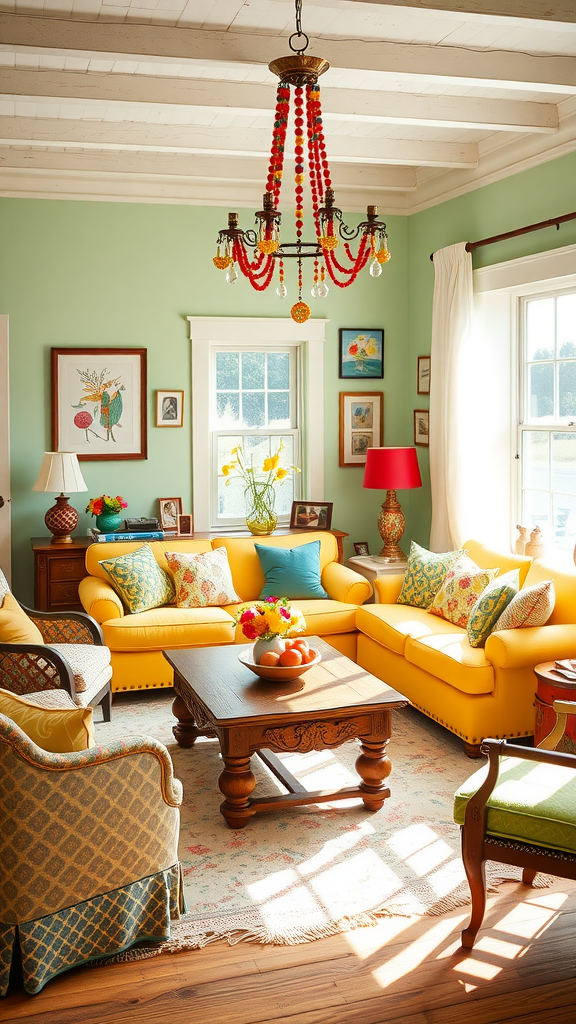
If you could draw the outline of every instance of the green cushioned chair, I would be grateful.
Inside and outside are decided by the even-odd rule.
[[[471,891],[472,907],[470,923],[462,933],[462,945],[471,949],[483,920],[486,904],[485,860],[517,865],[523,868],[522,881],[530,885],[538,871],[576,880],[576,751],[565,730],[567,715],[576,713],[576,702],[555,701],[554,706],[557,716],[555,728],[538,748],[529,748],[493,739],[485,739],[481,749],[489,758],[488,765],[473,774],[455,793],[454,818],[461,827],[463,861]]]

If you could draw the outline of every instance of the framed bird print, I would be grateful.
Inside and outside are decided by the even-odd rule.
[[[121,349],[103,348],[63,349],[51,348],[52,384],[52,451],[75,452],[80,460],[147,459],[146,349]]]

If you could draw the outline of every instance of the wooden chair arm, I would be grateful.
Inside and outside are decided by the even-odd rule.
[[[93,617],[84,612],[73,611],[46,612],[29,608],[19,602],[22,608],[31,619],[35,622],[48,643],[90,643],[103,646],[104,642],[103,633],[100,626]],[[43,629],[42,623],[46,624]]]
[[[576,714],[576,702],[561,700],[555,700],[553,703],[553,709],[556,714],[556,720],[553,728],[549,734],[542,739],[538,745],[538,749],[556,750],[560,743],[566,731],[567,721],[568,716]]]

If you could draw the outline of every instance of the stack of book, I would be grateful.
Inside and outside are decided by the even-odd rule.
[[[140,540],[144,541],[149,540],[164,540],[164,530],[158,530],[129,532],[125,530],[111,533],[102,533],[95,529],[88,529],[88,534],[91,538],[93,542],[100,542],[131,541]]]

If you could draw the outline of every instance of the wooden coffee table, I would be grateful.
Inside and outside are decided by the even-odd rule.
[[[391,712],[408,704],[405,698],[316,636],[309,643],[321,652],[322,661],[296,680],[282,685],[263,681],[238,661],[238,653],[247,648],[236,645],[163,652],[175,672],[173,712],[178,721],[172,730],[180,747],[191,747],[199,735],[218,736],[224,765],[218,784],[225,798],[220,809],[228,825],[236,830],[245,826],[253,814],[281,808],[361,797],[367,809],[377,812],[391,793],[385,783],[392,766],[385,749],[391,734]],[[358,785],[331,791],[307,791],[288,771],[273,751],[298,753],[335,748],[351,738],[360,739],[360,752],[355,765],[361,780]],[[249,764],[254,752],[265,762],[289,793],[267,797],[252,797],[256,781]]]

